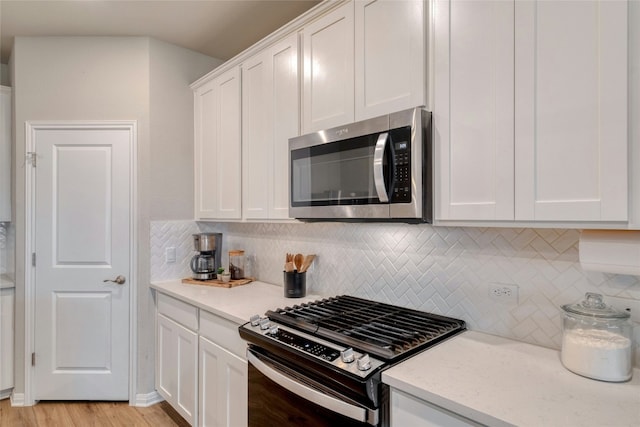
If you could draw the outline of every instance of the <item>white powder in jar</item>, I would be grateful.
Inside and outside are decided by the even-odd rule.
[[[565,331],[562,344],[561,359],[564,366],[571,371],[584,376],[605,381],[625,381],[631,378],[632,371],[631,348],[631,339],[605,330],[592,330],[574,329]]]

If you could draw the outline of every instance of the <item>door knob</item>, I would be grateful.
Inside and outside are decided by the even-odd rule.
[[[124,276],[120,275],[118,275],[114,280],[106,279],[102,281],[105,282],[112,282],[121,285],[125,283],[126,282],[126,278]]]

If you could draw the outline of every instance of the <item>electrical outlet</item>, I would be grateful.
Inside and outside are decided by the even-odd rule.
[[[640,300],[608,296],[604,295],[603,298],[604,302],[620,310],[628,310],[631,315],[631,319],[633,322],[640,323]]]
[[[518,285],[509,284],[491,283],[488,288],[489,298],[500,301],[505,303],[518,304]]]
[[[168,263],[175,263],[176,261],[176,248],[174,247],[169,247],[165,248],[165,262]]]

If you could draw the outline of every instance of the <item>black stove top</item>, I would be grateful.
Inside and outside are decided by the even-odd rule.
[[[406,356],[416,350],[421,350],[465,329],[465,322],[461,320],[350,296],[343,295],[266,312],[266,316],[273,321],[306,331],[320,337],[367,352],[383,360],[392,361]]]

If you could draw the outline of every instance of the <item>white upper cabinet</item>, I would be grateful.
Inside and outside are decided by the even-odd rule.
[[[355,120],[357,121],[426,104],[426,76],[425,72],[427,8],[425,2],[418,0],[355,0]]]
[[[514,98],[514,3],[504,1],[460,1],[436,0],[435,5],[434,50],[434,140],[439,171],[436,175],[437,194],[439,198],[436,204],[437,219],[464,220],[512,220],[514,215],[513,199],[514,187],[513,167],[514,145],[513,134]]]
[[[434,37],[434,132],[439,180],[436,184],[438,220],[470,220],[574,222],[626,221],[628,196],[627,75],[627,4],[623,1],[459,1],[435,0]]]
[[[247,219],[288,219],[289,198],[288,193],[288,139],[299,134],[298,38],[296,34],[292,34],[274,45],[245,61],[243,65],[242,93],[243,101],[243,193],[243,217]]]
[[[349,2],[321,17],[303,28],[303,109],[302,133],[308,133],[352,122],[354,121],[354,6],[353,2]]]
[[[230,69],[195,89],[195,212],[196,219],[240,219],[242,214],[241,207],[241,84],[240,66]]]
[[[628,141],[627,128],[627,48],[628,44],[627,1],[515,1],[515,30],[516,50],[515,65],[516,111],[515,120],[516,220],[627,221],[627,160]]]
[[[12,90],[8,87],[0,87],[0,222],[6,222],[11,221],[11,148],[12,138],[11,123],[12,113],[11,98]]]

